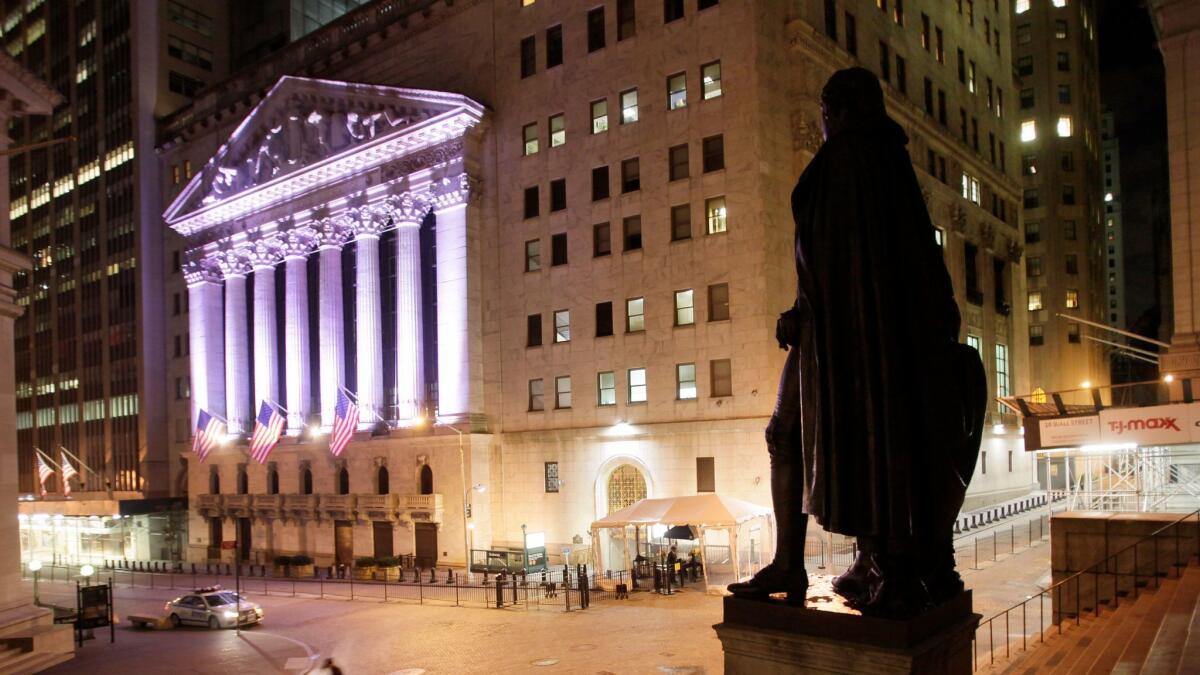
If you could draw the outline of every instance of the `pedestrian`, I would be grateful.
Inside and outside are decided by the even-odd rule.
[[[672,545],[667,556],[667,564],[669,579],[669,583],[673,584],[676,583],[676,569],[678,557],[677,554],[676,546]]]

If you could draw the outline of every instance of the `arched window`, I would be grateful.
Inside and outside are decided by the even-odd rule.
[[[218,468],[213,467],[210,472],[210,494],[220,494],[220,480]]]
[[[622,464],[613,471],[608,480],[608,504],[609,514],[618,511],[638,501],[647,497],[647,487],[646,482],[641,473],[635,466],[628,464]]]
[[[420,494],[426,495],[433,494],[433,476],[431,468],[427,464],[422,466],[420,474]]]
[[[385,495],[389,493],[389,474],[385,465],[378,468],[377,481],[377,493],[380,495]]]
[[[302,469],[301,476],[301,493],[307,495],[313,494],[312,470],[307,466]]]
[[[237,488],[238,494],[248,494],[248,478],[246,470],[243,468],[239,470]]]
[[[344,467],[340,469],[338,476],[338,494],[345,495],[350,494],[350,484],[348,470]]]
[[[271,468],[268,473],[267,482],[267,486],[268,494],[273,494],[271,495],[279,494],[279,479],[277,469]]]

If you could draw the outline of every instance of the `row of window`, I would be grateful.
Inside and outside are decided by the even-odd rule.
[[[1028,294],[1028,301],[1027,305],[1029,311],[1038,311],[1044,309],[1042,291],[1030,291]],[[1067,309],[1079,309],[1079,296],[1078,289],[1065,289],[1063,306]]]
[[[716,322],[730,320],[729,284],[715,284],[707,287],[707,322]],[[673,325],[679,327],[693,325],[697,322],[695,289],[684,289],[673,292]],[[625,333],[635,333],[645,331],[645,298],[640,296],[625,300]],[[612,301],[606,301],[595,304],[595,337],[608,337],[614,334],[614,313]],[[571,314],[569,308],[552,311],[554,343],[566,343],[572,339]],[[543,345],[544,332],[542,313],[527,315],[527,347],[538,347]]]
[[[732,397],[732,380],[731,361],[727,359],[709,360],[709,397]],[[675,388],[677,400],[695,400],[700,396],[697,381],[697,365],[693,363],[681,363],[675,365]],[[645,403],[648,399],[648,388],[646,368],[631,368],[626,371],[626,403],[631,404]],[[613,371],[600,371],[596,379],[596,406],[617,405],[617,374]],[[569,409],[573,407],[572,376],[556,376],[554,380],[554,409]],[[545,379],[537,378],[528,381],[528,412],[545,411]]]
[[[727,232],[727,213],[724,195],[705,199],[705,212],[704,231],[708,236]],[[691,207],[688,203],[671,207],[670,214],[670,241],[675,242],[692,238]],[[622,218],[620,234],[623,252],[641,250],[643,246],[641,214]],[[593,224],[592,257],[604,257],[612,254],[612,225],[608,222]],[[525,241],[524,268],[525,272],[534,272],[543,269],[541,238]],[[551,234],[551,255],[550,266],[566,265],[569,261],[567,232]]]
[[[1026,119],[1021,122],[1020,131],[1020,140],[1024,143],[1028,143],[1038,140],[1037,122],[1033,119]],[[1059,115],[1056,121],[1055,130],[1058,137],[1065,138],[1070,138],[1073,134],[1073,120],[1071,115]]]
[[[1029,327],[1029,344],[1032,346],[1041,346],[1045,344],[1044,331],[1044,325],[1032,324]],[[1080,324],[1072,322],[1068,322],[1067,327],[1067,339],[1069,343],[1079,344],[1081,341]]]
[[[1026,188],[1023,192],[1023,207],[1027,209],[1039,208],[1042,205],[1040,188]],[[1060,203],[1063,205],[1077,205],[1077,200],[1075,187],[1071,185],[1063,185],[1061,188]]]
[[[1037,277],[1043,274],[1042,258],[1039,256],[1032,256],[1027,259],[1027,264],[1026,268],[1028,277]],[[1077,254],[1066,254],[1064,258],[1066,273],[1072,275],[1078,274],[1079,267]]]

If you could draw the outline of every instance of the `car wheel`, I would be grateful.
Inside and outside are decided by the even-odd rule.
[[[173,628],[178,628],[181,624],[180,619],[177,614],[172,613],[169,618],[169,622]]]
[[[220,627],[217,617],[210,617],[208,621],[208,626],[210,630],[215,630],[220,628]]]

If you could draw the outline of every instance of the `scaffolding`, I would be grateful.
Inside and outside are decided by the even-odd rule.
[[[1071,510],[1126,511],[1172,511],[1200,509],[1200,445],[1179,445],[1175,446],[1135,446],[1038,452],[1051,465],[1058,465],[1065,474],[1063,481],[1067,507]]]

